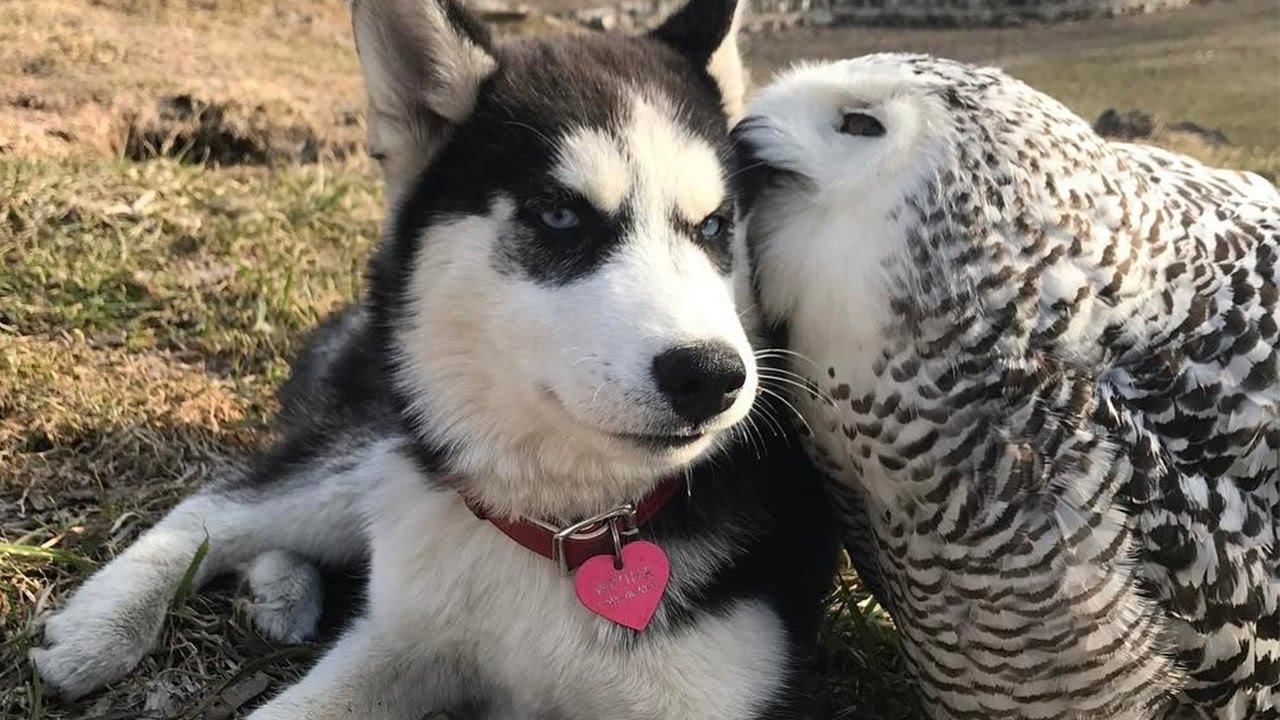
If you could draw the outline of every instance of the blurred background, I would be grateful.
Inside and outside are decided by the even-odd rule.
[[[363,261],[377,234],[383,204],[378,174],[363,152],[363,97],[344,0],[0,0],[0,639],[0,718],[234,718],[306,665],[317,649],[270,647],[240,620],[229,590],[176,600],[161,646],[129,679],[74,706],[48,702],[23,658],[38,632],[31,621],[186,493],[269,439],[273,394],[304,331],[359,291]],[[1280,0],[754,0],[744,47],[757,85],[799,58],[832,59],[885,50],[925,52],[999,66],[1056,97],[1111,137],[1162,145],[1220,165],[1280,178]],[[825,715],[890,720],[919,717],[896,653],[892,624],[849,573],[833,595],[823,648]],[[562,0],[508,4],[487,1],[473,4],[501,35],[552,32],[634,32],[652,26],[677,3]]]

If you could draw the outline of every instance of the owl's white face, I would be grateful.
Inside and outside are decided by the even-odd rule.
[[[799,67],[786,73],[758,94],[735,134],[755,163],[769,167],[750,218],[749,236],[758,265],[762,307],[767,319],[787,321],[794,332],[815,340],[837,337],[872,352],[889,317],[887,285],[895,280],[884,269],[906,251],[907,221],[893,213],[907,196],[937,182],[937,168],[946,166],[951,153],[951,127],[944,99],[933,93],[936,83],[912,73],[899,56],[882,60],[874,56],[838,63]]]
[[[863,214],[881,198],[896,200],[914,183],[925,180],[949,147],[952,128],[944,99],[936,95],[937,78],[914,75],[898,56],[872,56],[835,63],[799,66],[781,75],[755,98],[737,134],[759,161],[808,181],[802,187],[793,185],[793,201],[809,203],[827,211],[853,211]]]

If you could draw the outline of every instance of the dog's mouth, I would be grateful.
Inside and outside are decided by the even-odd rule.
[[[584,421],[574,416],[555,392],[548,387],[543,387],[543,394],[559,411],[578,425],[601,435],[653,452],[673,452],[689,448],[714,435],[717,431],[693,428],[674,428],[665,432],[624,432],[609,430]]]
[[[623,440],[649,449],[662,450],[676,450],[691,446],[707,437],[709,433],[703,432],[694,432],[690,433],[654,434],[618,433],[613,435]]]

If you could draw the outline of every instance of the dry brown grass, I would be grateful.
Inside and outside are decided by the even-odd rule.
[[[0,650],[0,715],[7,717],[94,717],[118,711],[137,711],[199,697],[222,670],[200,672],[199,664],[229,655],[221,645],[235,642],[216,606],[204,601],[175,613],[161,654],[148,659],[142,675],[83,708],[45,708],[22,658],[36,630],[31,622],[54,599],[62,597],[83,574],[116,554],[184,494],[217,472],[225,455],[251,445],[264,408],[253,403],[253,392],[237,391],[228,381],[210,376],[199,366],[166,352],[132,352],[74,332],[53,337],[4,335],[0,362],[0,470],[0,542],[0,604],[6,605],[0,624],[6,642]]]
[[[166,160],[141,164],[109,160],[0,160],[0,393],[0,632],[0,717],[172,717],[195,711],[221,683],[258,678],[254,659],[270,652],[230,616],[227,593],[193,601],[175,613],[162,646],[131,679],[84,705],[46,706],[23,658],[40,612],[59,600],[87,570],[110,559],[189,490],[228,469],[228,461],[266,442],[275,386],[299,337],[320,317],[356,293],[365,252],[376,232],[382,202],[373,170],[363,163],[293,167],[236,167],[215,172]],[[267,679],[292,676],[286,663],[271,666]]]

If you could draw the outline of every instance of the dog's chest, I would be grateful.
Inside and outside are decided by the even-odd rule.
[[[407,474],[390,482],[373,509],[373,558],[370,612],[381,631],[404,642],[404,650],[456,658],[461,692],[485,695],[466,699],[528,717],[581,718],[638,718],[745,717],[779,689],[785,673],[786,636],[775,613],[759,601],[740,601],[729,612],[709,613],[675,632],[667,628],[663,608],[642,636],[590,613],[576,598],[572,576],[562,575],[552,562],[514,543],[490,524],[477,519],[454,493],[429,488],[418,476]],[[688,548],[673,548],[673,573],[679,573]],[[679,593],[678,578],[674,578],[670,592]]]

